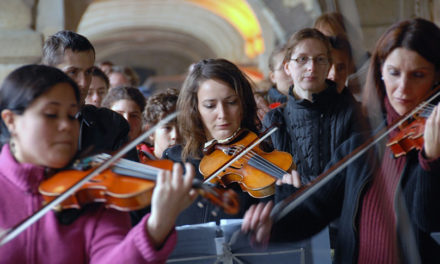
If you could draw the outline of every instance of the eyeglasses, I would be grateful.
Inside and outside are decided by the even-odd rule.
[[[312,57],[304,56],[300,56],[300,57],[293,59],[294,58],[290,59],[301,65],[305,65],[310,61],[312,61],[319,65],[326,65],[329,63],[329,59],[328,58],[324,56]]]

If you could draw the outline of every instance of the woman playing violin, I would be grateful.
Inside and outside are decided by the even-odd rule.
[[[369,151],[351,164],[338,175],[275,224],[269,216],[272,204],[260,205],[250,208],[246,214],[242,230],[246,232],[252,231],[257,241],[267,241],[270,234],[273,239],[297,240],[313,235],[335,218],[340,217],[338,238],[335,256],[336,263],[417,263],[419,256],[423,263],[438,263],[440,259],[440,247],[429,234],[434,231],[438,231],[440,227],[440,177],[440,110],[437,104],[428,118],[424,130],[424,145],[421,151],[414,150],[396,159],[390,149],[379,146]],[[383,125],[388,126],[394,121],[420,103],[423,96],[429,92],[439,79],[440,63],[440,29],[434,24],[424,19],[413,19],[397,23],[387,30],[377,42],[371,61],[367,83],[364,105],[366,109],[373,105],[386,118]],[[346,141],[336,152],[331,163],[334,163],[349,153],[362,141],[362,137],[355,136]],[[400,131],[391,131],[390,138]]]
[[[0,156],[0,184],[2,188],[0,195],[0,229],[10,228],[41,207],[43,200],[38,191],[39,184],[48,176],[47,172],[52,169],[60,169],[69,164],[76,154],[79,131],[79,123],[75,116],[79,109],[79,89],[75,82],[61,71],[51,67],[39,65],[28,65],[17,69],[7,76],[0,90],[1,131],[0,135],[3,146]],[[177,240],[173,226],[179,212],[194,200],[194,193],[190,192],[194,170],[188,165],[186,169],[188,178],[182,179],[182,167],[176,166],[173,174],[160,172],[152,198],[152,213],[144,218],[136,227],[131,228],[128,214],[94,204],[84,207],[80,215],[72,222],[68,224],[61,221],[60,214],[51,211],[12,240],[0,247],[0,263],[152,263],[165,262]]]
[[[181,136],[182,145],[178,145],[165,151],[164,157],[177,161],[190,161],[198,167],[200,160],[204,155],[202,151],[206,142],[210,141],[225,142],[241,128],[257,133],[259,122],[256,112],[256,107],[250,82],[237,66],[225,59],[206,59],[193,65],[181,89],[177,103],[177,108],[179,112],[178,121],[179,132]],[[221,218],[232,218],[230,216],[220,214],[215,217],[208,212],[212,209],[206,203],[202,209],[195,203],[180,216],[177,224],[192,224],[217,220]],[[244,210],[257,200],[252,198],[235,186],[234,188],[239,193],[241,204],[240,212],[235,217],[243,217]],[[203,179],[202,175],[197,176]]]

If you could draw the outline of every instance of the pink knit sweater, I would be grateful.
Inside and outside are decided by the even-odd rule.
[[[164,263],[176,244],[176,231],[172,232],[162,247],[158,250],[151,244],[145,230],[148,215],[136,226],[130,230],[130,220],[128,214],[96,205],[95,210],[88,210],[84,213],[70,225],[63,225],[59,223],[54,213],[50,212],[37,222],[27,229],[17,237],[0,248],[0,263],[106,263]],[[44,178],[44,168],[34,165],[17,163],[11,154],[8,145],[4,145],[0,154],[0,229],[10,228],[37,210],[42,205],[42,198],[38,191],[39,184]]]

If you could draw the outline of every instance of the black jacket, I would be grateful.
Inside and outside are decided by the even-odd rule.
[[[264,127],[269,127],[275,123],[279,125],[279,130],[271,135],[272,142],[275,149],[287,152],[293,155],[293,159],[302,178],[302,183],[308,183],[323,171],[324,167],[330,160],[332,154],[339,145],[355,133],[364,129],[359,123],[362,118],[359,104],[337,93],[335,83],[327,80],[327,88],[320,93],[313,95],[313,102],[306,100],[299,100],[294,97],[291,88],[287,104],[283,107],[279,107],[272,110],[265,115],[263,122]]]
[[[356,263],[358,255],[358,225],[359,209],[366,190],[371,182],[374,171],[380,166],[379,152],[378,148],[369,151],[350,165],[333,179],[316,192],[303,203],[274,225],[272,232],[272,240],[280,240],[297,241],[308,237],[318,232],[339,216],[337,243],[336,248],[335,263]],[[404,213],[401,209],[403,204],[408,210],[409,219],[415,235],[415,244],[410,244],[405,247],[406,238],[399,236],[399,240],[401,248],[402,260],[407,263],[411,263],[408,253],[411,249],[418,249],[423,263],[440,263],[440,246],[430,237],[430,232],[438,232],[440,228],[440,171],[440,159],[429,162],[429,171],[423,169],[419,162],[423,157],[419,152],[413,151],[408,154],[405,167],[402,173],[399,184],[402,191],[397,193],[394,201],[396,205],[397,227],[400,231],[404,226],[402,221]],[[326,169],[349,153],[364,141],[364,137],[358,135],[345,142],[334,154],[331,162]]]
[[[106,152],[116,151],[129,141],[128,134],[130,128],[128,122],[119,114],[107,108],[98,108],[92,105],[84,105],[79,113],[78,119],[80,122],[79,152],[85,151],[93,153]]]
[[[232,184],[227,187],[233,189],[238,195],[240,206],[240,210],[238,214],[234,215],[229,215],[218,209],[210,202],[199,196],[196,201],[180,214],[176,222],[176,226],[183,225],[211,222],[212,221],[217,222],[221,219],[242,218],[247,209],[253,204],[258,203],[261,199],[252,198],[248,193],[242,191],[238,185],[239,184]],[[182,145],[177,145],[164,151],[163,158],[172,160],[176,162],[181,162]],[[200,163],[200,159],[190,159],[189,162],[193,164],[196,170],[196,179],[204,180],[198,169]]]

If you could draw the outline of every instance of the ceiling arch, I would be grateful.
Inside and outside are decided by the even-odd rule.
[[[160,54],[164,55],[168,53],[180,54],[179,58],[186,58],[186,61],[195,61],[208,57],[223,57],[240,64],[252,64],[255,60],[245,55],[245,41],[233,25],[221,17],[192,2],[173,0],[152,0],[148,1],[132,0],[121,1],[117,0],[101,0],[92,2],[88,7],[79,24],[77,31],[89,38],[96,47],[98,60],[104,59],[110,59],[113,55],[135,51],[143,51],[145,55]]]

